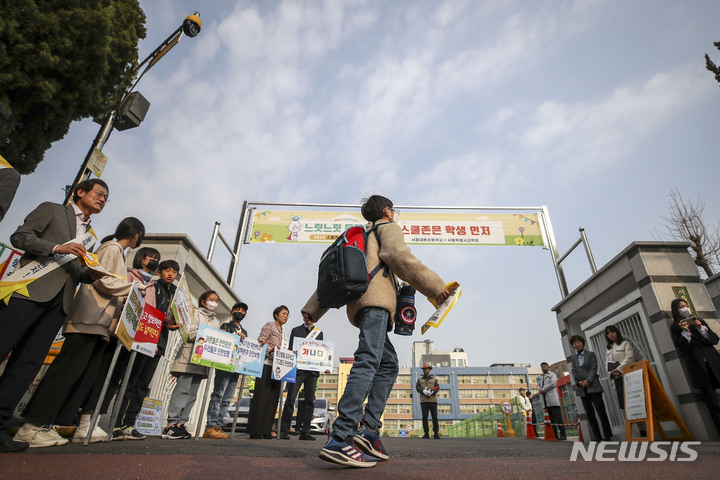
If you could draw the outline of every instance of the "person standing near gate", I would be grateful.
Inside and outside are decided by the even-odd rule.
[[[576,385],[576,392],[581,398],[595,441],[612,441],[612,431],[602,396],[603,390],[598,375],[598,366],[597,357],[594,352],[585,350],[585,339],[579,335],[574,335],[569,339],[572,346],[577,352],[570,357],[572,377]],[[600,418],[603,433],[602,438],[595,414]]]
[[[310,434],[311,421],[314,410],[315,394],[319,372],[307,370],[298,369],[295,383],[288,384],[288,391],[281,419],[279,439],[289,439],[289,432],[291,424],[295,401],[301,386],[303,386],[304,394],[304,400],[298,403],[297,420],[296,425],[301,425],[299,440],[315,441],[315,437]],[[297,347],[294,342],[296,338],[303,338],[319,340],[323,340],[323,332],[315,326],[308,317],[303,316],[303,324],[292,329],[289,344],[296,351]]]
[[[70,311],[78,282],[90,283],[102,276],[82,265],[79,260],[74,259],[53,269],[27,285],[26,295],[14,293],[7,304],[0,301],[0,359],[4,359],[12,352],[4,372],[0,378],[0,452],[10,452],[28,448],[29,444],[24,441],[14,441],[7,431],[7,424],[15,407],[41,367],[49,348]],[[80,258],[88,252],[80,242],[90,231],[90,216],[102,211],[108,198],[108,188],[106,183],[98,178],[79,183],[73,193],[73,204],[66,205],[44,202],[31,212],[10,238],[12,245],[25,252],[20,261],[20,269],[35,261],[52,266],[56,254],[69,254]],[[65,444],[69,442],[51,429],[43,426],[34,432],[45,443]]]
[[[433,367],[426,363],[422,366],[423,376],[419,378],[416,383],[416,391],[421,394],[420,401],[421,401],[422,421],[424,434],[422,438],[429,439],[429,433],[428,414],[432,413],[434,438],[439,440],[439,424],[437,414],[437,394],[440,388],[437,379],[430,373]]]
[[[549,370],[549,366],[547,362],[541,362],[541,368],[544,374],[537,377],[538,389],[542,396],[544,405],[547,410],[555,435],[558,440],[566,440],[566,435],[557,387],[557,377],[555,373]]]

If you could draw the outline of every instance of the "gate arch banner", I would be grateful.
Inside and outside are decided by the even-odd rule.
[[[405,235],[405,243],[416,245],[483,245],[506,246],[545,246],[541,229],[537,214],[501,213],[438,213],[408,212],[402,211],[398,223]],[[248,238],[250,243],[331,243],[343,232],[350,227],[367,223],[359,214],[347,212],[270,210],[254,210]]]

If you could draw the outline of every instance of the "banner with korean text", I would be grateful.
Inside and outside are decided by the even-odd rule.
[[[145,304],[143,297],[137,285],[137,282],[133,282],[132,288],[129,294],[120,317],[115,333],[118,338],[127,350],[131,350],[144,308]]]
[[[149,304],[145,303],[143,309],[131,349],[148,356],[154,357],[156,352],[165,314],[161,311]]]
[[[246,338],[245,340],[241,340],[239,344],[239,353],[235,368],[235,372],[254,377],[261,377],[266,353],[267,345],[261,345],[257,340]],[[237,337],[239,341],[241,339]]]
[[[296,357],[294,352],[290,350],[275,348],[272,369],[272,378],[275,380],[279,380],[291,383],[295,383],[297,370],[296,365]]]
[[[322,372],[332,371],[333,365],[333,360],[334,344],[330,341],[318,340],[295,337],[293,349],[296,351],[297,365],[297,369],[304,370]]]
[[[238,353],[240,337],[225,331],[213,328],[206,325],[200,325],[197,334],[190,361],[193,363],[230,372],[234,371]]]
[[[491,213],[493,214],[473,213],[407,212],[403,211],[397,223],[404,231],[406,244],[464,245],[545,246],[537,214]],[[249,239],[251,243],[331,243],[348,228],[359,225],[363,226],[367,223],[359,213],[349,213],[314,211],[299,211],[259,210],[254,213]]]
[[[179,279],[178,284],[171,307],[176,323],[180,326],[179,331],[184,342],[188,342],[188,331],[191,320],[194,316],[195,308],[193,304],[188,285],[184,275]]]

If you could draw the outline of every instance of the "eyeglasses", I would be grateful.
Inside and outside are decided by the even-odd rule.
[[[397,219],[400,215],[400,211],[396,209],[391,207],[387,207],[394,215],[394,219]]]
[[[109,195],[106,193],[102,192],[98,190],[92,189],[94,190],[90,190],[90,193],[92,193],[96,196],[107,201],[109,200]]]

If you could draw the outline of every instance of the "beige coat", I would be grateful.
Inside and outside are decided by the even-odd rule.
[[[408,283],[419,292],[429,298],[434,298],[441,294],[445,287],[445,282],[434,272],[427,267],[413,255],[405,243],[403,232],[396,223],[381,221],[377,230],[381,245],[380,250],[373,232],[369,235],[366,247],[366,258],[368,271],[372,271],[382,260],[399,278]],[[352,325],[356,326],[355,317],[359,310],[365,307],[378,307],[386,309],[390,314],[391,321],[393,321],[397,302],[397,295],[392,275],[384,276],[381,270],[371,281],[366,292],[359,298],[347,304],[347,315]],[[325,314],[328,310],[320,308],[316,291],[307,302],[302,310],[309,313],[315,322]]]
[[[204,379],[208,374],[208,367],[196,364],[190,362],[198,330],[200,325],[206,325],[215,328],[220,328],[220,323],[216,318],[214,313],[201,307],[196,309],[188,330],[188,341],[182,345],[176,356],[170,372],[171,374],[186,373],[201,375]]]
[[[104,336],[105,340],[109,340],[111,332],[115,331],[116,321],[122,311],[124,301],[124,297],[128,295],[132,287],[132,283],[128,283],[127,278],[120,279],[109,276],[105,276],[91,284],[82,284],[74,298],[71,310],[64,326],[64,333],[78,333]],[[101,265],[112,273],[125,276],[127,272],[123,247],[117,241],[109,241],[102,244],[96,252]]]

